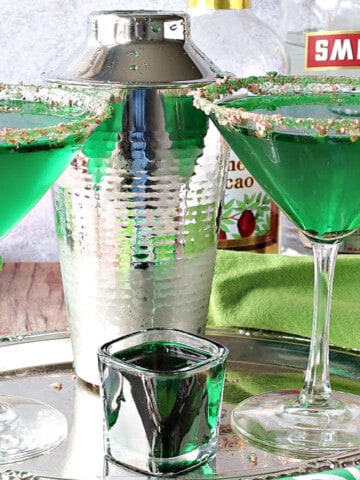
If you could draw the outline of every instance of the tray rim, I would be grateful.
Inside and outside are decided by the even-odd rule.
[[[206,328],[205,336],[224,336],[250,338],[261,340],[267,340],[283,342],[290,344],[310,345],[310,338],[289,333],[259,329],[236,327],[221,327],[211,326]],[[4,333],[0,334],[0,347],[13,344],[38,341],[63,339],[67,338],[71,341],[69,328],[61,328],[59,329],[37,330],[32,331]],[[360,356],[360,348],[348,348],[333,344],[329,344],[330,350],[335,350],[346,353],[352,353]]]
[[[300,475],[360,465],[360,448],[315,459],[306,460],[284,466],[280,470],[276,467],[264,467],[267,472],[252,474],[248,471],[234,472],[204,475],[192,474],[176,477],[180,479],[209,480],[238,480],[243,479],[260,480],[280,478],[286,478],[293,475]],[[239,338],[282,343],[289,345],[296,345],[307,347],[311,341],[307,338],[276,332],[238,328],[234,329],[228,328],[211,328],[206,329],[206,336]],[[71,340],[68,328],[58,329],[0,335],[0,349],[13,346],[41,342],[65,341],[71,347]],[[1,465],[0,470],[0,480],[75,480],[65,477],[34,474],[27,471],[6,469],[6,465]],[[49,363],[11,369],[4,369],[0,367],[0,375],[11,374],[15,375],[25,369],[30,370],[41,367],[60,366],[67,368],[71,366],[73,360],[72,356],[63,362]],[[92,480],[109,479],[138,479],[145,478],[129,471],[129,475],[111,476],[94,476]],[[332,345],[330,349],[348,355],[353,355],[360,358],[360,350],[344,348]]]

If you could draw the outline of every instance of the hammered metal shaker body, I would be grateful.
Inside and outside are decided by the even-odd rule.
[[[217,70],[190,41],[187,15],[149,12],[96,12],[90,15],[87,41],[67,64],[47,78],[52,81],[89,86],[117,87],[113,116],[97,129],[53,189],[59,253],[69,325],[77,375],[87,382],[98,384],[97,350],[100,345],[118,336],[149,327],[174,327],[198,334],[204,334],[217,244],[218,221],[224,188],[226,157],[221,150],[220,138],[214,126],[202,112],[193,107],[191,91],[197,86],[214,81]]]

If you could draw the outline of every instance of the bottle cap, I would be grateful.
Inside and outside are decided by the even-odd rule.
[[[175,13],[144,11],[100,11],[89,14],[86,41],[72,57],[54,71],[44,74],[45,81],[78,85],[102,85],[121,87],[137,86],[182,87],[213,82],[222,73],[190,40],[190,28],[189,15],[182,13]]]
[[[224,9],[238,10],[251,8],[252,6],[251,0],[188,0],[188,6],[192,8],[200,8],[217,10]]]

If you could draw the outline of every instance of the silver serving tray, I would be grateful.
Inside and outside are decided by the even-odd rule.
[[[1,378],[0,393],[28,396],[44,401],[59,409],[67,417],[69,428],[68,438],[52,452],[27,461],[0,466],[0,479],[6,480],[23,479],[46,479],[50,478],[74,480],[108,478],[142,477],[141,475],[104,462],[102,439],[102,410],[97,388],[77,379],[73,367],[73,359],[69,335],[67,331],[56,331],[0,337],[0,366]],[[221,423],[219,446],[217,456],[210,464],[188,474],[185,478],[231,478],[264,479],[343,467],[360,464],[360,449],[314,460],[302,461],[269,454],[248,445],[233,433],[230,426],[230,416],[233,405],[249,394],[251,388],[263,390],[265,380],[267,389],[300,388],[308,354],[308,340],[282,336],[271,333],[227,330],[208,330],[207,335],[228,346],[230,352]],[[331,372],[334,387],[360,394],[360,352],[332,348],[331,353]]]

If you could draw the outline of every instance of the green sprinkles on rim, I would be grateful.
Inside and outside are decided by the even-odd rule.
[[[28,128],[0,128],[0,144],[16,147],[21,145],[30,144],[40,139],[45,139],[60,142],[64,140],[69,136],[76,136],[83,137],[87,135],[112,114],[112,108],[110,103],[111,97],[109,90],[89,89],[79,89],[57,85],[49,87],[20,84],[6,84],[0,83],[0,112],[21,112],[21,108],[17,107],[17,101],[34,102],[47,104],[49,113],[67,108],[67,115],[69,119],[66,123],[62,122],[48,127]]]
[[[219,124],[235,128],[249,125],[253,126],[259,136],[265,136],[272,131],[292,128],[315,132],[321,136],[327,135],[330,131],[342,135],[347,135],[355,142],[360,135],[360,117],[342,118],[326,118],[322,119],[293,117],[279,114],[253,112],[240,107],[236,108],[219,105],[217,101],[226,99],[236,93],[237,98],[241,98],[242,90],[246,89],[245,96],[249,93],[266,99],[266,96],[285,96],[305,94],[329,95],[346,92],[360,94],[360,79],[356,77],[305,76],[301,77],[279,75],[270,72],[267,76],[242,78],[219,78],[215,83],[196,90],[194,97],[194,105],[208,115],[212,114],[216,116]]]

